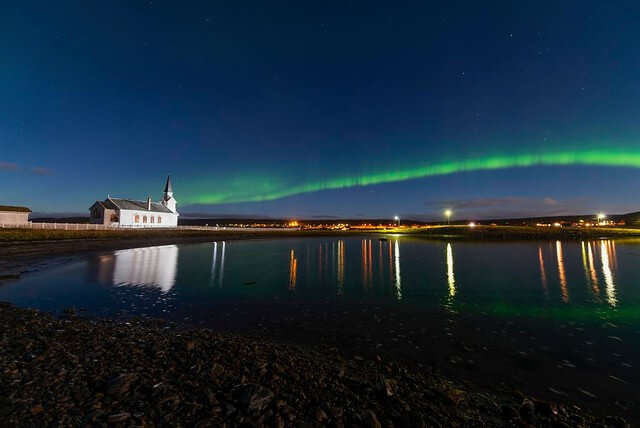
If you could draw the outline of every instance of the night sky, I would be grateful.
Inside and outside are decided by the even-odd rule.
[[[23,1],[0,1],[0,204],[27,205],[38,213],[86,213],[93,201],[107,197],[160,198],[167,173],[172,175],[176,200],[183,215],[228,215],[319,218],[330,217],[441,218],[443,209],[451,207],[459,218],[607,212],[620,213],[640,210],[640,6],[637,1],[369,2],[238,1],[197,3],[113,1]]]

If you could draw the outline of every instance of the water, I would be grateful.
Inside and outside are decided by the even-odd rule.
[[[0,287],[0,300],[56,312],[68,307],[85,308],[90,314],[112,316],[145,315],[296,341],[334,343],[358,352],[383,352],[408,361],[433,364],[489,380],[507,379],[541,395],[559,395],[591,407],[615,408],[624,414],[637,414],[634,395],[640,380],[636,368],[640,361],[640,242],[604,240],[577,242],[441,242],[389,236],[387,240],[372,238],[313,238],[218,242],[122,250],[92,256],[36,273]]]
[[[634,286],[640,274],[640,245],[609,240],[582,242],[452,243],[392,238],[386,241],[375,238],[317,239],[294,239],[216,242],[204,244],[174,245],[124,250],[89,257],[84,260],[33,274],[22,280],[0,288],[0,298],[21,305],[56,311],[69,306],[82,307],[99,314],[142,313],[149,315],[168,312],[178,319],[187,305],[191,313],[196,306],[242,298],[295,296],[302,299],[372,300],[430,306],[438,305],[453,311],[467,310],[498,314],[521,314],[534,317],[576,319],[603,318],[636,320],[640,318],[640,287]]]

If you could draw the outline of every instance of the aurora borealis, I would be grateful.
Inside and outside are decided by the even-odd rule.
[[[306,4],[302,2],[251,2],[247,4],[194,2],[179,7],[165,2],[89,4],[70,0],[59,2],[4,2],[0,4],[0,50],[6,60],[0,66],[0,203],[29,206],[37,213],[85,215],[92,202],[110,196],[140,199],[159,197],[166,174],[171,173],[181,213],[186,216],[362,217],[433,219],[449,208],[461,216],[478,219],[500,216],[632,212],[640,209],[634,197],[640,178],[640,54],[640,7],[631,1],[610,5],[597,1],[515,4],[511,2],[451,4],[437,1],[395,5],[386,2]]]
[[[501,155],[436,163],[422,167],[392,171],[387,171],[352,177],[330,178],[320,182],[312,182],[296,185],[286,188],[261,189],[258,185],[247,190],[232,188],[232,191],[199,195],[187,202],[200,203],[220,204],[234,202],[253,202],[278,199],[297,194],[361,186],[370,186],[382,183],[387,183],[463,172],[521,167],[545,166],[580,165],[640,168],[640,151],[620,151],[593,150],[587,151],[542,153],[536,154]]]

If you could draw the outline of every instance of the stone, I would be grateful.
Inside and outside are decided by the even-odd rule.
[[[106,389],[106,394],[114,396],[121,396],[125,394],[129,391],[132,384],[136,380],[137,376],[134,374],[123,374],[111,379],[107,382]]]
[[[214,378],[216,378],[223,374],[225,370],[224,366],[221,365],[217,363],[215,363],[212,368],[211,371],[211,376]]]
[[[366,410],[362,415],[362,422],[366,428],[382,428],[380,423],[377,418],[374,412],[370,410]]]
[[[332,420],[340,420],[343,416],[343,409],[339,407],[329,407],[328,409],[328,413]]]
[[[383,381],[385,393],[389,397],[393,396],[396,392],[398,383],[396,379],[389,379],[385,378]]]
[[[36,415],[45,411],[43,407],[41,404],[37,404],[30,409],[30,411],[32,415]]]
[[[249,384],[237,385],[233,391],[234,395],[238,401],[241,410],[246,413],[252,414],[261,412],[274,401],[274,394],[269,389],[265,388],[258,384],[254,383],[247,383]]]
[[[522,403],[520,407],[518,412],[521,419],[527,422],[532,423],[535,419],[535,408],[534,403],[530,400],[525,398]]]
[[[314,416],[317,422],[323,422],[327,420],[329,418],[328,417],[324,410],[320,407],[316,407],[314,411]]]
[[[511,420],[515,420],[520,419],[520,416],[518,410],[508,405],[501,405],[500,407],[500,411],[504,419]]]
[[[463,391],[451,388],[447,388],[443,393],[450,403],[456,405],[462,400],[464,392]]]
[[[109,415],[108,419],[108,423],[111,424],[115,424],[125,422],[131,417],[130,413],[126,412],[120,412],[122,413],[113,414]]]

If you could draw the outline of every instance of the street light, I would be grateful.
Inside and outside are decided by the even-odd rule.
[[[445,215],[447,219],[447,223],[449,226],[450,222],[450,218],[452,214],[452,211],[450,209],[446,209],[448,210],[445,210],[444,215]]]
[[[607,216],[603,213],[599,213],[597,217],[598,219],[598,223],[601,224],[603,223],[603,221],[606,217]]]
[[[395,216],[394,219],[396,223],[397,221],[397,225],[400,226],[400,220],[399,216]]]

